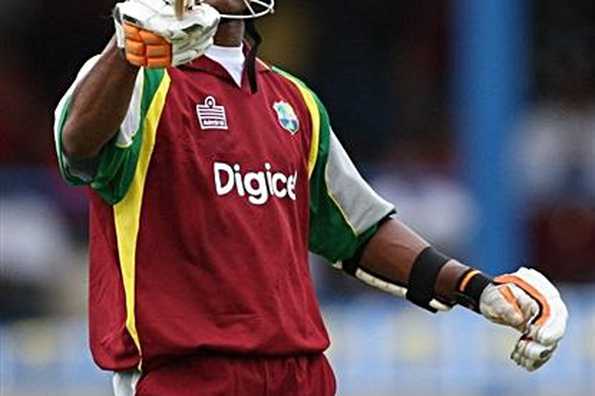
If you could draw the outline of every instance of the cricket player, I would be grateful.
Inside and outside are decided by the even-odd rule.
[[[511,359],[528,370],[536,370],[551,357],[566,329],[567,311],[556,288],[539,272],[524,268],[515,273],[492,278],[442,254],[394,217],[394,206],[379,197],[359,175],[331,127],[328,114],[318,97],[300,80],[261,61],[255,55],[260,41],[252,20],[272,12],[274,0],[210,0],[191,2],[176,14],[171,0],[130,0],[116,4],[114,15],[116,36],[101,54],[87,62],[56,110],[55,139],[60,169],[69,184],[90,187],[90,342],[95,362],[103,369],[113,371],[116,396],[266,396],[328,396],[336,394],[335,378],[323,352],[330,346],[308,268],[308,250],[320,254],[342,270],[368,284],[406,299],[432,312],[446,311],[459,303],[491,321],[512,327],[521,333]]]

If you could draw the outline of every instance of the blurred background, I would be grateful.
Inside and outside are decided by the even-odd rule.
[[[512,331],[487,325],[473,314],[462,310],[436,317],[371,290],[332,271],[316,257],[312,261],[320,297],[334,343],[330,353],[340,381],[339,395],[355,396],[415,395],[500,396],[595,396],[595,126],[595,9],[591,0],[522,0],[312,1],[280,0],[277,14],[259,22],[266,38],[262,57],[303,77],[328,105],[336,132],[367,178],[387,198],[397,203],[400,217],[448,253],[494,274],[526,265],[536,267],[560,284],[571,311],[570,331],[552,362],[538,373],[527,375],[507,359],[516,338]],[[52,140],[53,110],[85,60],[100,51],[113,32],[109,15],[115,1],[33,1],[3,0],[0,16],[0,178],[0,396],[82,395],[110,396],[110,376],[95,369],[87,349],[86,328],[87,207],[84,190],[68,189],[58,176]]]

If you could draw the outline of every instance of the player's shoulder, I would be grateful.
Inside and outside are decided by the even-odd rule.
[[[305,82],[303,78],[292,72],[290,72],[285,69],[275,65],[267,64],[262,64],[267,67],[269,72],[268,77],[274,80],[275,84],[287,87],[295,91],[306,105],[310,111],[322,112],[326,113],[326,110],[319,97],[311,87]]]
[[[263,66],[264,67],[268,68],[269,74],[271,78],[275,79],[278,83],[295,87],[301,90],[306,90],[314,94],[311,88],[307,85],[302,77],[298,77],[296,74],[278,66],[271,64],[267,64],[261,61]]]

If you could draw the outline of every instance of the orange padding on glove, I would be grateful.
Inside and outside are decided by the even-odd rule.
[[[125,22],[123,25],[125,36],[125,50],[127,60],[133,65],[151,68],[163,68],[171,66],[172,60],[172,51],[171,44],[163,38],[151,32],[144,30]]]

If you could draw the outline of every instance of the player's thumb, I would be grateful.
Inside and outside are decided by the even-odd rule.
[[[505,284],[496,286],[492,285],[485,290],[481,298],[480,307],[482,314],[492,321],[501,324],[515,328],[521,331],[525,331],[528,323],[532,315],[531,313],[533,309],[532,303],[532,299],[521,290],[512,284]]]
[[[525,315],[524,315],[522,302],[519,298],[515,285],[502,285],[498,287],[498,291],[505,302],[502,306],[502,309],[500,313],[503,317],[504,322],[510,326],[518,329],[523,327],[525,320]]]

